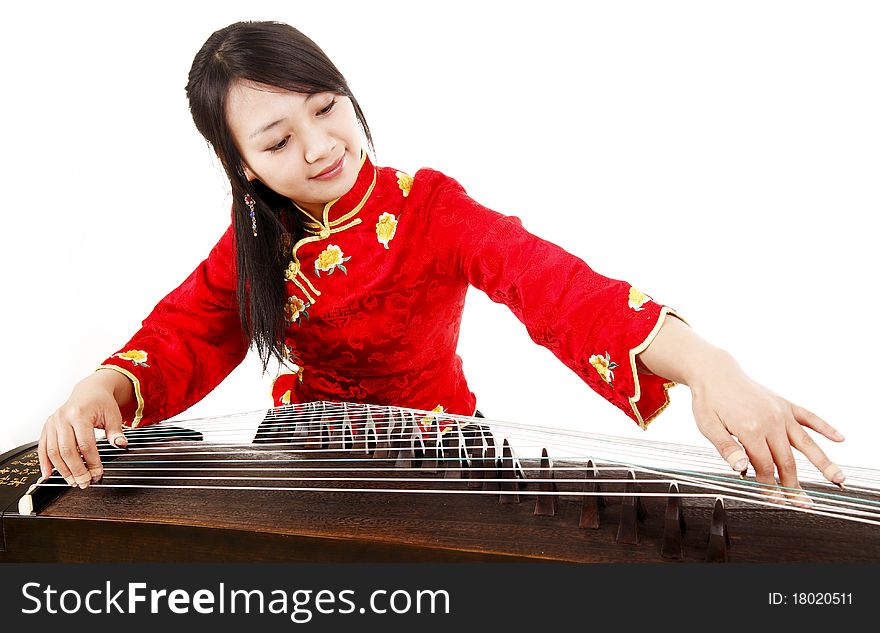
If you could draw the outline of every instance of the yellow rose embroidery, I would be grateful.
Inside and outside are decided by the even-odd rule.
[[[388,243],[394,238],[398,222],[398,218],[389,213],[386,212],[379,216],[379,220],[376,226],[377,240],[387,249],[389,248]]]
[[[125,360],[131,361],[135,366],[149,367],[147,360],[148,357],[147,352],[140,350],[129,350],[129,351],[118,353],[113,356],[115,356]]]
[[[637,311],[643,310],[643,304],[653,299],[634,287],[631,286],[629,291],[628,304],[629,307]]]
[[[589,360],[590,364],[594,367],[603,380],[610,384],[614,378],[612,370],[616,369],[618,365],[610,360],[610,354],[606,352],[605,356],[597,355],[592,355]]]
[[[301,313],[307,318],[309,318],[305,302],[295,296],[290,296],[287,301],[284,307],[284,314],[285,320],[292,323],[298,320]]]
[[[413,182],[413,178],[405,173],[400,171],[396,171],[396,175],[398,179],[398,185],[402,192],[404,197],[407,197],[411,189]]]
[[[349,261],[351,257],[344,257],[342,251],[339,246],[331,244],[315,259],[315,272],[316,276],[320,277],[320,271],[328,271],[331,275],[337,267],[344,273],[347,274],[347,270],[343,263]]]
[[[281,403],[284,405],[289,405],[291,401],[291,390],[287,390],[281,397]]]
[[[430,414],[423,417],[420,421],[420,425],[425,429],[429,428],[435,416]],[[441,413],[445,411],[444,407],[439,404],[431,411]]]

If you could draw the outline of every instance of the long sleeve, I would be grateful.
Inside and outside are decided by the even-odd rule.
[[[668,314],[682,318],[669,307],[662,305],[629,283],[598,274],[582,260],[556,245],[527,232],[518,217],[504,215],[483,206],[471,199],[456,180],[434,171],[436,192],[429,206],[431,244],[468,283],[485,292],[491,300],[506,305],[525,326],[532,339],[549,350],[600,395],[619,408],[643,428],[669,404],[668,389],[676,383],[652,374],[638,374],[635,356],[649,346]]]
[[[136,397],[135,405],[122,412],[124,421],[134,427],[149,424],[172,417],[199,401],[219,384],[245,357],[249,345],[238,316],[233,232],[231,225],[206,258],[187,278],[183,283],[159,302],[126,345],[106,359],[100,366],[118,371],[133,380]]]

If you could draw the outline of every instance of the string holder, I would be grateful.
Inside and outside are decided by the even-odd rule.
[[[546,493],[557,492],[557,487],[552,467],[552,463],[549,457],[547,449],[543,447],[540,463],[540,477],[541,481],[538,486],[539,492]],[[538,494],[535,508],[534,515],[539,516],[555,516],[557,503],[557,495],[551,494]]]
[[[708,544],[706,562],[728,562],[729,558],[729,549],[731,542],[727,522],[726,512],[722,496],[715,500],[711,521],[708,539]]]
[[[679,489],[677,481],[670,484],[664,523],[664,533],[661,548],[661,557],[669,559],[682,560],[684,556],[683,538],[687,528],[683,514]]]
[[[640,487],[636,480],[635,472],[631,469],[628,473],[628,479],[624,488],[624,495],[621,499],[620,510],[620,521],[615,542],[619,544],[638,544],[638,522],[644,520],[647,514],[643,501],[639,495],[641,491]]]
[[[601,494],[601,487],[599,481],[599,473],[592,459],[587,461],[586,470],[586,474],[584,488],[585,495],[583,496],[579,521],[579,528],[586,529],[599,529],[600,525],[600,509],[606,507],[606,503],[604,498]]]
[[[513,455],[508,439],[506,437],[503,442],[502,451],[501,470],[500,495],[499,502],[502,504],[516,504],[520,503],[518,476],[515,471]]]

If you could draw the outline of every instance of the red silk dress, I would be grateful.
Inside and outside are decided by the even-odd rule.
[[[668,390],[674,383],[659,376],[637,373],[636,355],[648,346],[672,310],[626,282],[602,276],[577,257],[525,230],[520,219],[493,211],[472,200],[456,180],[432,169],[421,169],[413,177],[389,167],[375,167],[364,151],[358,177],[350,191],[325,206],[321,223],[302,210],[307,234],[290,247],[293,259],[284,274],[287,292],[285,344],[291,362],[299,370],[279,376],[273,386],[274,405],[324,400],[371,403],[473,416],[477,397],[469,390],[456,349],[467,287],[471,284],[510,308],[535,342],[549,349],[594,390],[643,427],[669,405]],[[134,427],[168,419],[207,396],[244,358],[249,346],[238,317],[233,233],[231,225],[207,257],[178,288],[161,300],[129,342],[100,365],[124,373],[133,382],[137,401],[123,413],[124,421]]]

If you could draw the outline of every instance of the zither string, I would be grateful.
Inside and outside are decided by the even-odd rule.
[[[668,484],[674,481],[704,492],[638,492],[642,496],[721,498],[777,508],[760,489],[762,484],[677,470],[648,468],[632,461],[601,460],[590,456],[604,446],[614,448],[616,453],[640,459],[662,455],[694,469],[726,471],[719,467],[718,457],[706,449],[563,430],[509,422],[396,407],[334,403],[312,403],[271,410],[267,420],[260,425],[259,434],[273,441],[246,445],[192,441],[192,432],[231,434],[252,433],[266,415],[266,411],[164,423],[125,432],[133,442],[124,460],[105,464],[105,480],[161,481],[157,484],[100,483],[108,487],[339,492],[367,492],[441,494],[505,494],[501,491],[385,488],[228,485],[175,485],[173,481],[277,481],[294,484],[309,481],[376,482],[419,482],[434,486],[452,481],[460,485],[463,479],[400,477],[401,473],[424,472],[425,468],[364,468],[364,464],[380,461],[348,449],[304,449],[303,442],[325,442],[352,438],[351,428],[361,432],[371,428],[371,439],[385,442],[393,453],[413,445],[420,451],[437,441],[437,431],[419,437],[414,432],[414,423],[426,417],[435,422],[454,423],[450,432],[455,449],[484,453],[490,442],[480,429],[492,429],[497,462],[501,456],[500,433],[516,446],[513,470],[523,473],[540,469],[520,464],[525,449],[537,449],[530,459],[540,459],[540,448],[559,445],[567,455],[553,457],[557,461],[584,461],[593,458],[598,472],[628,469],[671,479],[638,479],[639,484]],[[171,477],[157,472],[191,470],[228,472],[230,463],[308,463],[308,459],[275,459],[293,452],[301,456],[319,452],[321,464],[334,463],[326,468],[235,467],[250,474],[297,470],[337,474],[352,470],[395,474],[394,478],[338,476],[334,477],[200,476]],[[788,509],[880,525],[880,502],[841,495],[812,492],[813,504],[810,508],[792,507]],[[456,457],[446,454],[433,459],[448,463],[457,459],[470,471],[505,472],[501,465],[478,466],[491,458],[478,456]],[[527,477],[528,485],[549,481],[567,485],[588,483],[623,484],[630,480],[581,478],[546,480],[539,477]],[[876,470],[857,468],[865,487],[858,490],[873,494],[877,492],[872,483],[880,480]],[[270,455],[268,460],[234,459],[244,448]],[[583,496],[585,492],[560,490],[551,492],[528,490],[519,494],[532,495],[546,494]],[[144,458],[190,456],[218,455],[216,459],[157,460]],[[399,428],[406,423],[409,435],[386,432],[391,421]],[[468,447],[464,432],[477,432],[478,446]],[[99,443],[101,455],[121,454],[105,442]],[[554,466],[554,471],[584,470],[584,467]],[[155,466],[163,463],[202,465],[198,467]],[[623,496],[631,493],[602,491],[601,496]],[[119,472],[136,470],[148,475],[124,475]],[[479,481],[512,481],[508,479],[483,478]],[[41,485],[68,485],[49,480]],[[223,468],[213,468],[204,464],[223,464]],[[420,455],[423,465],[432,459]],[[169,439],[179,444],[167,446]],[[447,433],[440,438],[449,441]]]

